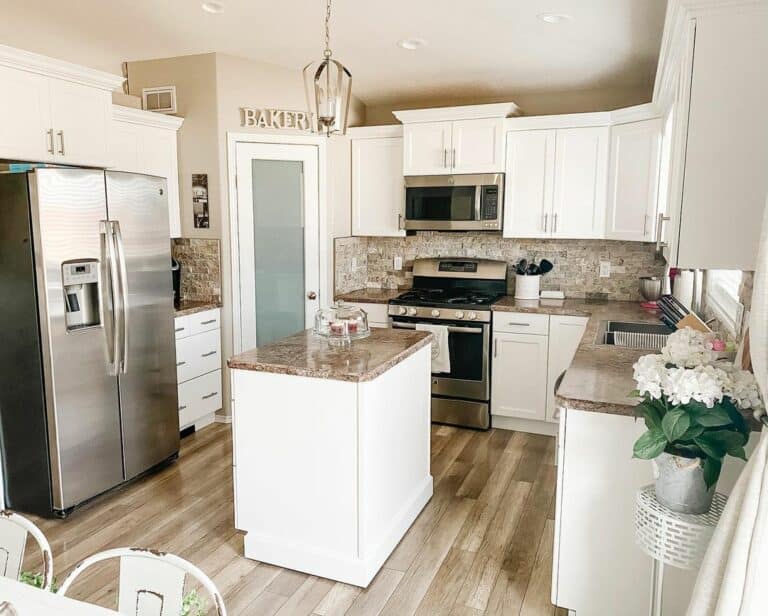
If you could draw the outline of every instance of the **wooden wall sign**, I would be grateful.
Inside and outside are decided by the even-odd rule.
[[[309,114],[304,111],[297,111],[267,108],[259,108],[241,107],[242,118],[240,123],[244,127],[252,127],[276,129],[309,130],[310,128]]]

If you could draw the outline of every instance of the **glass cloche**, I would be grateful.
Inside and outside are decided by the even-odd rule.
[[[332,307],[318,309],[315,318],[314,334],[328,339],[331,344],[348,345],[351,341],[369,336],[370,332],[367,313],[359,307],[347,304],[339,300]]]

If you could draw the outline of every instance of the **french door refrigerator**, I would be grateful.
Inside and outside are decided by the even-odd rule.
[[[66,516],[75,506],[178,456],[179,442],[172,287],[166,179],[126,173],[81,169],[45,168],[30,172],[0,175],[0,419],[0,467],[6,507],[43,515]]]

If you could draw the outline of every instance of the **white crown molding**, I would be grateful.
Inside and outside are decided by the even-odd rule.
[[[611,125],[654,119],[661,117],[664,114],[654,102],[629,107],[615,110],[610,112]]]
[[[370,126],[360,127],[351,127],[347,129],[347,136],[352,139],[379,138],[394,138],[403,136],[403,128],[401,124],[395,124],[391,125]]]
[[[178,130],[184,122],[184,118],[118,105],[112,104],[112,115],[114,120],[122,122],[142,125],[171,130]]]
[[[546,129],[591,127],[608,126],[611,122],[611,116],[610,112],[593,112],[589,113],[583,113],[548,115],[540,116],[527,116],[508,118],[504,121],[504,130],[509,131],[539,129]]]
[[[519,107],[513,102],[507,103],[501,103],[420,109],[393,111],[393,115],[404,124],[409,123],[433,122],[471,119],[498,118],[505,118],[522,114]]]
[[[100,71],[26,51],[3,45],[0,45],[0,65],[25,71],[32,72],[54,78],[65,80],[100,89],[111,91],[121,88],[124,79],[123,77]]]

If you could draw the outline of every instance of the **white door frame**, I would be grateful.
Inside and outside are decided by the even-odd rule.
[[[227,132],[227,158],[230,232],[233,349],[235,354],[243,352],[242,343],[241,299],[240,286],[240,255],[238,218],[238,199],[236,177],[237,158],[236,149],[238,143],[277,145],[306,145],[317,146],[318,150],[319,268],[318,306],[326,305],[330,296],[329,275],[329,251],[328,232],[329,226],[327,200],[327,137],[316,135],[291,135]]]

